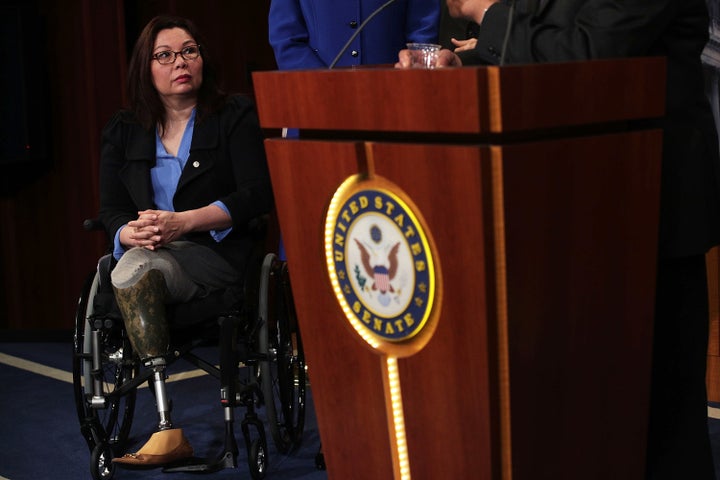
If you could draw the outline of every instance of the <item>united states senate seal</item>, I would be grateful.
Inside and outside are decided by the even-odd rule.
[[[377,177],[367,181],[356,175],[346,180],[336,191],[327,213],[325,229],[325,251],[329,276],[336,296],[345,315],[358,334],[375,349],[391,350],[394,355],[403,356],[399,345],[413,343],[416,339],[424,345],[428,339],[422,333],[432,322],[437,294],[436,263],[431,240],[426,232],[422,219],[409,198],[398,188],[387,180]],[[417,345],[409,354],[423,346]]]

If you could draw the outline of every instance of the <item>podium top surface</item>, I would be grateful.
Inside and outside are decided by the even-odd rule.
[[[312,130],[479,134],[507,133],[607,123],[661,117],[665,108],[665,61],[661,56],[626,59],[502,66],[490,66],[434,69],[395,69],[390,67],[326,70],[271,71],[252,73],[261,126],[265,128],[298,128]]]

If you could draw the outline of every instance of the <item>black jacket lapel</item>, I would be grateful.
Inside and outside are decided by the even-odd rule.
[[[217,149],[219,141],[219,119],[217,115],[212,115],[200,122],[195,124],[193,135],[192,144],[189,157],[179,181],[177,191],[179,191],[187,184],[213,167],[214,163],[214,156],[208,153]]]

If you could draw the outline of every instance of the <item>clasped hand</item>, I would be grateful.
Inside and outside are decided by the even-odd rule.
[[[123,232],[127,231],[126,242],[122,242],[134,247],[137,246],[153,250],[180,238],[185,232],[181,214],[176,212],[157,210],[146,210],[138,212],[138,219],[129,222]]]

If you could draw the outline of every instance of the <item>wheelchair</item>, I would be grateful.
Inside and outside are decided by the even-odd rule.
[[[296,319],[286,262],[273,253],[265,253],[264,242],[258,241],[240,296],[241,300],[227,304],[224,292],[177,306],[169,314],[172,319],[171,325],[192,325],[192,328],[171,327],[171,347],[164,363],[168,366],[179,359],[183,359],[218,380],[225,429],[223,451],[215,458],[197,460],[163,468],[164,472],[214,472],[227,468],[237,468],[239,451],[234,431],[235,409],[242,407],[245,413],[241,423],[250,474],[253,479],[264,479],[268,464],[268,446],[262,417],[266,421],[276,449],[281,453],[291,452],[300,445],[304,429],[306,385],[306,368],[302,342]],[[87,276],[78,301],[75,318],[73,366],[73,388],[80,430],[90,450],[90,469],[93,480],[109,480],[115,475],[116,465],[111,459],[124,453],[130,435],[138,387],[146,383],[155,394],[155,403],[170,409],[167,398],[160,398],[152,386],[167,375],[167,370],[156,365],[143,365],[131,346],[109,282],[109,273],[114,261],[112,255],[106,255],[99,260],[97,270]],[[209,345],[217,348],[219,362],[215,363],[193,352]],[[95,219],[84,223],[85,230],[103,229]],[[265,227],[259,236],[265,238]]]

